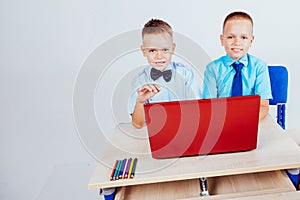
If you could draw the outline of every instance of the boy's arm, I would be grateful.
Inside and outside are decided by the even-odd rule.
[[[138,95],[136,101],[133,113],[132,114],[132,125],[136,127],[137,128],[142,128],[144,124],[145,116],[144,109],[144,105],[146,101],[160,91],[160,87],[158,85],[154,84],[147,84],[137,90]]]
[[[144,103],[139,103],[141,102],[136,101],[135,108],[134,107],[134,112],[132,114],[132,125],[136,127],[137,128],[142,128],[144,123],[145,116],[144,109]]]
[[[265,100],[261,100],[260,107],[260,112],[259,119],[260,121],[265,118],[268,114],[269,110],[269,100],[267,99],[263,99]]]
[[[269,110],[269,99],[272,99],[272,95],[271,88],[269,73],[267,64],[263,62],[262,61],[261,65],[258,65],[258,71],[256,79],[255,92],[255,94],[259,94],[261,98],[260,108],[260,112],[259,119],[260,120],[264,119],[268,114]]]

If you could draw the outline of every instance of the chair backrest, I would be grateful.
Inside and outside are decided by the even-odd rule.
[[[284,130],[285,128],[285,119],[286,107],[285,105],[287,101],[288,83],[288,72],[285,66],[269,66],[268,69],[269,69],[269,73],[271,85],[273,100],[272,98],[269,102],[270,105],[277,105],[277,122]]]
[[[281,103],[285,103],[287,102],[288,82],[288,72],[285,66],[268,66],[270,78],[273,99],[269,101],[270,105],[276,105]]]

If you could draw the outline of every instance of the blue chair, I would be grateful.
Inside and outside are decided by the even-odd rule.
[[[277,105],[277,122],[284,130],[285,128],[285,104],[287,103],[288,81],[288,72],[285,66],[269,66],[269,73],[270,77],[273,99],[269,101],[270,105]],[[285,170],[287,174],[294,186],[298,189],[299,185],[299,170],[300,169],[297,168],[293,169],[287,169]]]
[[[271,105],[277,105],[277,123],[284,129],[285,129],[285,125],[286,105],[287,101],[288,85],[288,72],[285,66],[268,66],[270,79],[272,92],[273,99],[269,101],[270,106]]]

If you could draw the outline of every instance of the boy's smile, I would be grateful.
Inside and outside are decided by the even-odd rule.
[[[143,38],[143,44],[141,47],[143,54],[147,59],[149,64],[153,67],[161,71],[162,71],[170,64],[175,47],[175,45],[172,40],[172,37],[167,33],[158,33],[156,34],[145,34]]]
[[[252,30],[253,30],[251,22],[248,20],[243,19],[239,19],[237,20],[231,20],[227,21],[224,27],[223,33],[224,34],[220,36],[221,43],[223,47],[224,46],[226,53],[234,60],[238,60],[245,55],[246,55],[254,39],[254,37],[252,34]]]

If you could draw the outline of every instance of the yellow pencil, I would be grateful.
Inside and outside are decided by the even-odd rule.
[[[134,162],[133,165],[131,174],[130,178],[133,178],[135,174],[135,170],[137,163],[137,158],[135,158],[133,162]]]
[[[132,159],[130,165],[130,167],[128,173],[128,178],[130,178],[131,174],[134,161],[134,159]]]

